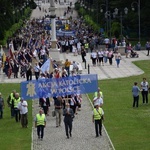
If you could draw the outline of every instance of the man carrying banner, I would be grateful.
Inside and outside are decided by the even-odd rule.
[[[62,111],[62,97],[58,96],[59,97],[54,97],[54,103],[56,115],[56,127],[60,126],[61,125]]]

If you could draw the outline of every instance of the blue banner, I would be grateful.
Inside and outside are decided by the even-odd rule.
[[[21,82],[21,97],[22,97],[27,100],[32,99],[40,98],[45,97],[50,97],[63,96],[77,94],[93,93],[93,92],[97,91],[98,85],[98,79],[96,74],[92,74],[88,75],[80,75],[68,77],[61,78],[43,79],[28,81]]]
[[[69,31],[57,30],[56,33],[57,36],[75,36],[75,31]]]

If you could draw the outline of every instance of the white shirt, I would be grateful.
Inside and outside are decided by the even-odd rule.
[[[37,57],[37,50],[34,50],[33,55],[35,57]]]
[[[75,105],[75,101],[74,97],[72,97],[70,103],[71,106],[74,106]]]
[[[28,111],[28,106],[27,101],[22,101],[24,102],[19,102],[18,107],[19,111],[20,109],[20,114],[26,114]]]
[[[146,80],[145,82],[141,82],[141,84],[142,90],[147,91],[148,91],[148,82]]]
[[[98,51],[98,57],[103,57],[104,53],[103,51]]]
[[[41,49],[40,51],[41,55],[45,55],[46,52],[45,49]]]
[[[104,39],[105,44],[111,43],[110,42],[110,41],[107,37],[106,39]]]
[[[108,50],[105,50],[103,55],[104,55],[106,58],[108,54]]]
[[[91,55],[92,58],[96,58],[97,57],[97,53],[96,52],[92,52]]]
[[[80,49],[81,49],[81,43],[79,41],[77,44],[77,48]]]
[[[100,96],[100,98],[96,97],[93,99],[94,105],[94,106],[99,105],[99,106],[103,105],[103,100]]]
[[[76,46],[72,46],[72,52],[77,52],[77,50]]]

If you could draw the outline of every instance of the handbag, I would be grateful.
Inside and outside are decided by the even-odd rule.
[[[115,56],[112,54],[111,57],[112,58]]]
[[[56,115],[56,113],[54,109],[52,112],[52,117],[55,117]]]

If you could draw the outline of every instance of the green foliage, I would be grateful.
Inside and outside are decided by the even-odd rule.
[[[19,22],[12,25],[12,27],[8,30],[6,31],[5,29],[4,34],[4,39],[0,41],[1,46],[2,45],[5,45],[7,41],[8,38],[12,37],[17,30],[20,29],[21,25],[22,27],[23,21],[24,20],[19,20]]]
[[[7,30],[4,29],[2,33],[4,35],[2,40],[0,40],[0,45],[5,45],[7,41],[8,38],[12,37],[17,30],[20,29],[23,24],[23,20],[25,20],[29,18],[32,11],[30,8],[31,7],[29,7],[25,9],[24,14],[19,21],[20,22],[18,22],[14,24]]]
[[[111,21],[112,23],[117,21],[119,24],[121,15],[120,12],[122,12],[122,16],[123,16],[122,20],[123,28],[123,36],[127,36],[130,38],[138,38],[139,24],[138,5],[139,0],[132,0],[134,1],[129,0],[124,1],[116,0],[111,0],[107,1],[101,0],[84,0],[86,1],[82,1],[86,7],[94,10],[94,16],[92,13],[86,12],[89,16],[91,16],[94,21],[98,23],[101,23],[100,26],[103,27],[105,26],[107,21],[106,20],[104,14],[106,11],[106,4],[108,1],[108,11],[111,12]],[[146,37],[149,41],[150,29],[150,22],[149,13],[150,1],[148,0],[141,0],[140,3],[140,23],[141,35],[141,39],[145,38]],[[113,13],[115,8],[118,8],[119,12],[115,20],[113,17],[112,14]],[[114,34],[117,38],[121,31],[116,30],[113,32]],[[128,13],[126,16],[124,13],[124,8],[127,7],[128,9]],[[131,6],[132,3],[136,11],[132,11]],[[79,10],[80,4],[82,3],[78,3],[76,4],[78,9],[76,10]],[[103,9],[103,13],[100,12],[101,9]],[[110,33],[110,28],[109,31]],[[134,2],[134,5],[133,3]]]
[[[80,8],[80,4],[81,3],[77,2],[75,4],[75,9],[78,11]]]
[[[100,26],[95,22],[94,21],[92,17],[88,14],[87,13],[87,9],[86,11],[83,7],[79,7],[80,5],[79,6],[77,2],[76,5],[75,4],[77,11],[78,9],[78,12],[79,16],[83,16],[84,20],[87,25],[92,27],[96,33],[97,32],[98,32],[100,28]]]
[[[35,2],[33,1],[35,0],[31,0],[29,4],[31,9],[36,9],[37,6]]]
[[[112,35],[113,35],[117,38],[119,38],[120,32],[120,23],[116,22],[113,22],[112,25],[111,31]]]

